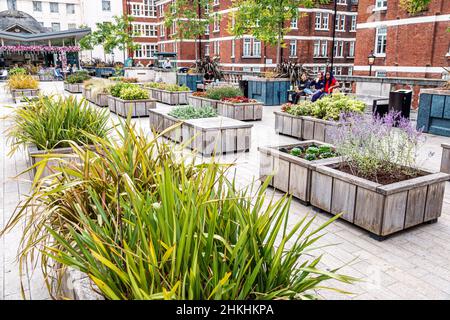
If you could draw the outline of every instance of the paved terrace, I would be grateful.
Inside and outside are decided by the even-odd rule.
[[[450,186],[447,184],[442,216],[437,224],[421,226],[396,235],[381,243],[371,238],[367,232],[344,221],[337,221],[326,230],[326,235],[319,244],[323,247],[314,252],[314,255],[324,254],[321,267],[331,269],[347,264],[341,271],[364,280],[352,286],[337,284],[340,288],[355,293],[347,297],[333,292],[323,292],[322,296],[327,299],[450,299]],[[6,120],[0,119],[1,150],[0,165],[0,228],[4,226],[22,196],[29,192],[30,184],[25,178],[19,179],[13,178],[28,166],[25,153],[18,153],[12,157],[7,156],[9,148],[3,131],[10,125]],[[298,140],[275,134],[273,112],[281,107],[264,107],[264,121],[253,122],[252,147],[250,153],[221,156],[220,161],[236,162],[237,177],[240,183],[245,185],[258,178],[259,162],[258,146],[275,145],[279,143],[294,143]],[[21,231],[19,227],[15,231],[0,239],[0,299],[20,299],[19,271],[15,258]],[[419,157],[423,167],[439,172],[441,155],[440,143],[450,142],[449,138],[427,135],[427,141]],[[34,269],[31,265],[24,275],[26,299],[49,299],[39,268]],[[290,213],[290,223],[294,224],[308,214],[318,214],[316,226],[329,219],[330,215],[318,213],[294,199]],[[3,107],[12,103],[2,83],[0,86],[0,117],[8,114],[11,110]],[[64,94],[62,83],[41,83],[41,88],[45,93]],[[147,132],[150,132],[148,118],[133,120]],[[270,193],[279,198],[283,195],[270,189]],[[157,108],[169,108],[160,104]],[[116,115],[111,115],[113,120],[117,120]]]

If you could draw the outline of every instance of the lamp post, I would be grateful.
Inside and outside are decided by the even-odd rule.
[[[334,7],[333,22],[332,41],[332,45],[331,64],[331,70],[333,70],[334,62],[335,50],[335,46],[336,28],[337,8],[337,0],[334,0]]]
[[[375,58],[376,58],[372,51],[369,55],[368,57],[369,71],[369,76],[372,76],[372,66],[373,66],[375,62]]]

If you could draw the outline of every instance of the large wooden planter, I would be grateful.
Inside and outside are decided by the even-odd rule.
[[[450,144],[445,143],[441,145],[443,149],[441,161],[441,167],[440,171],[444,173],[450,174]]]
[[[273,176],[270,180],[270,185],[283,192],[288,193],[299,199],[307,204],[310,202],[311,186],[311,176],[313,171],[315,171],[317,166],[331,163],[335,163],[337,158],[324,159],[313,161],[308,161],[299,157],[294,156],[279,150],[283,148],[305,147],[313,144],[319,146],[325,144],[318,141],[305,141],[299,143],[287,145],[264,147],[259,147],[260,157],[260,177],[261,181],[265,181],[269,176]]]
[[[178,123],[182,122],[181,126],[165,134],[165,137],[179,143],[188,143],[187,147],[197,151],[201,154],[207,156],[218,154],[240,152],[246,152],[250,150],[251,138],[251,129],[253,125],[229,118],[221,117],[217,117],[182,121],[168,115],[170,111],[157,109],[155,110],[150,110],[150,125],[152,129],[159,133],[173,126]]]
[[[248,81],[248,98],[255,99],[262,102],[265,105],[282,105],[288,101],[288,93],[291,84],[289,79],[265,78],[251,77]]]
[[[11,89],[11,94],[14,101],[17,102],[18,100],[22,100],[25,98],[33,98],[39,96],[40,90],[41,89]]]
[[[221,101],[205,98],[206,97],[201,97],[190,95],[188,97],[188,104],[194,107],[200,108],[209,107],[213,108],[213,109],[217,110],[218,104]]]
[[[64,82],[64,89],[69,92],[75,94],[82,93],[83,85],[82,83],[70,84],[66,82]]]
[[[263,110],[263,104],[258,102],[248,103],[237,103],[223,102],[221,101],[217,103],[217,111],[220,115],[234,119],[243,121],[262,120]]]
[[[83,87],[82,90],[82,94],[85,99],[98,106],[103,108],[104,107],[108,107],[108,94],[102,93],[93,94],[91,89]]]
[[[420,91],[420,99],[417,122],[417,129],[423,130],[423,132],[438,135],[450,137],[450,90],[430,89],[424,89]]]
[[[424,176],[388,185],[383,185],[345,173],[337,169],[339,162],[331,165],[318,166],[311,176],[311,194],[310,201],[312,205],[325,211],[334,214],[344,213],[342,218],[372,233],[376,238],[380,240],[389,235],[428,222],[436,222],[441,213],[446,181],[449,180],[450,175],[443,173],[434,173],[423,171]]]
[[[331,143],[331,140],[329,134],[331,128],[342,125],[338,122],[319,119],[307,116],[294,116],[284,112],[275,111],[275,129],[277,133],[297,138],[301,140],[313,140]]]
[[[156,108],[156,101],[152,99],[138,100],[124,100],[112,96],[108,96],[108,105],[111,112],[115,113],[120,116],[127,118],[130,111],[132,118],[139,117],[149,117],[149,109],[153,109]]]
[[[186,92],[175,92],[153,88],[147,88],[150,92],[152,98],[162,103],[170,105],[184,105],[188,104],[188,97],[190,93],[191,92],[184,91]]]

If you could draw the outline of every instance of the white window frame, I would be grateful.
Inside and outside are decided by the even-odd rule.
[[[214,16],[213,28],[213,32],[219,32],[220,30],[220,15],[217,13],[215,13]]]
[[[109,0],[102,0],[102,11],[105,12],[111,12],[111,1]],[[105,4],[108,4],[108,7],[106,8],[105,9]]]
[[[329,29],[329,23],[330,19],[329,18],[330,14],[328,13],[320,12],[316,12],[315,19],[315,30],[324,31],[328,31]]]
[[[349,43],[349,47],[348,56],[352,58],[354,58],[355,54],[355,41],[350,41]]]
[[[297,51],[298,49],[297,44],[297,40],[291,40],[289,44],[289,54],[290,58],[296,58],[297,56]]]
[[[376,28],[375,42],[375,46],[374,55],[379,57],[383,57],[386,56],[387,38],[387,26],[381,26]],[[381,40],[381,44],[380,41],[380,39]],[[384,32],[379,32],[382,31]],[[379,45],[380,42],[380,46]]]
[[[385,0],[375,0],[375,6],[374,11],[381,10],[387,10],[387,2],[389,1]]]
[[[251,49],[252,47],[251,40],[253,39],[246,37],[244,38],[243,39],[243,57],[251,57],[252,55]]]
[[[33,12],[42,12],[42,1],[33,1]]]
[[[356,15],[352,15],[351,17],[351,21],[350,32],[356,32],[357,21],[357,17]]]
[[[59,3],[57,2],[49,2],[50,13],[58,13],[60,12],[59,7]],[[52,8],[56,8],[56,11],[52,11]]]
[[[292,29],[298,29],[298,19],[297,17],[293,17],[291,20],[290,27]]]
[[[339,41],[335,41],[334,48],[334,57],[337,58],[343,58],[344,46],[344,41],[338,40]]]
[[[235,58],[236,45],[236,41],[234,40],[235,39],[231,40],[231,58]]]

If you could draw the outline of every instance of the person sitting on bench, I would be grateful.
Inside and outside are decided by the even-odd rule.
[[[295,104],[297,104],[302,96],[312,95],[314,93],[311,89],[312,83],[308,78],[307,74],[303,72],[300,78],[297,82],[296,91],[294,95],[293,102]]]
[[[330,95],[332,94],[334,89],[339,87],[340,85],[339,83],[330,71],[327,71],[325,77],[323,89],[318,90],[312,97],[311,101],[314,102],[324,97],[325,96]]]

